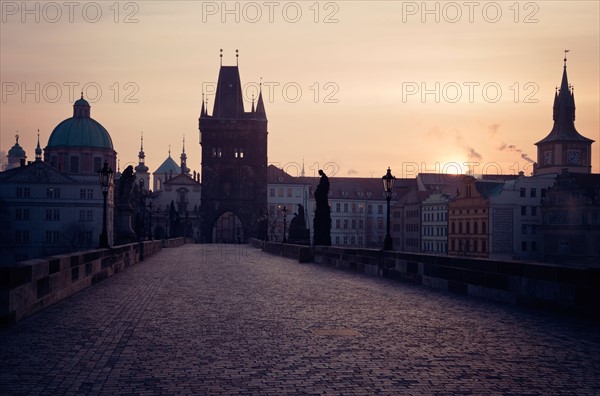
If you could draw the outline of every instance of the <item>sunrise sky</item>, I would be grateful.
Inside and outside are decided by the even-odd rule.
[[[184,134],[189,168],[200,171],[198,124],[203,89],[207,94],[210,114],[213,103],[210,93],[219,75],[219,48],[224,50],[223,65],[235,65],[235,49],[239,49],[240,74],[247,93],[246,111],[250,111],[252,95],[262,77],[269,128],[269,162],[284,165],[305,163],[307,175],[323,166],[337,176],[382,176],[389,165],[396,177],[409,177],[420,171],[458,171],[451,163],[477,162],[476,173],[497,171],[485,165],[496,162],[503,173],[531,172],[531,165],[521,154],[537,159],[534,143],[545,137],[552,128],[552,104],[556,85],[560,84],[566,48],[569,82],[574,85],[577,110],[576,127],[581,134],[596,141],[593,147],[593,172],[600,173],[600,10],[598,1],[469,2],[349,1],[249,2],[159,1],[51,3],[37,2],[1,1],[0,48],[2,95],[0,106],[0,149],[5,153],[14,143],[15,131],[32,161],[38,128],[43,148],[56,124],[72,115],[72,103],[83,89],[92,106],[91,115],[110,132],[122,168],[136,162],[142,130],[147,163],[152,173],[167,156],[169,144],[178,163]]]

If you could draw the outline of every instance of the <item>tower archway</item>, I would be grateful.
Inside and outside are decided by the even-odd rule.
[[[241,220],[232,212],[228,211],[219,216],[214,223],[212,231],[212,241],[215,243],[241,243],[245,240],[244,235],[244,229]]]

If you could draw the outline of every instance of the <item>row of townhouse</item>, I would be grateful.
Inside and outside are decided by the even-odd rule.
[[[392,233],[395,250],[433,254],[514,260],[552,260],[563,263],[569,257],[598,257],[600,249],[599,225],[600,221],[600,208],[597,204],[600,187],[600,175],[567,174],[571,176],[552,174],[532,176],[491,175],[478,178],[466,175],[419,174],[414,180],[406,179],[399,180],[396,187],[396,198],[392,207]],[[562,178],[569,181],[557,182]]]

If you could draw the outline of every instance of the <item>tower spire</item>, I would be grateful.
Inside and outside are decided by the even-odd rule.
[[[40,136],[39,129],[37,131],[37,145],[35,151],[35,160],[37,161],[41,161],[42,157],[42,150],[40,146],[39,136],[39,134]]]
[[[239,51],[240,50],[236,49],[236,66],[239,66]]]
[[[580,134],[576,129],[574,124],[575,118],[575,105],[573,87],[569,83],[567,73],[567,54],[570,50],[564,50],[562,81],[559,89],[555,91],[553,110],[553,127],[549,134],[543,139],[537,142],[538,150],[538,169],[533,173],[538,174],[556,173],[565,167],[571,171],[591,173],[591,145],[593,141]]]
[[[182,152],[180,158],[181,162],[180,166],[181,172],[181,174],[188,174],[189,172],[189,168],[187,168],[186,164],[187,160],[187,156],[185,152],[185,135],[183,135],[183,139]]]
[[[259,95],[257,104],[256,108],[256,112],[257,118],[266,120],[266,114],[263,97],[262,94],[262,76],[260,80],[259,91]]]
[[[135,171],[141,174],[141,173],[145,173],[147,172],[149,168],[145,165],[145,153],[143,149],[143,131],[139,133],[141,134],[140,141],[140,150],[138,156],[138,165],[135,167]]]
[[[222,64],[223,56],[223,49],[220,49],[220,66],[222,66],[223,62]]]

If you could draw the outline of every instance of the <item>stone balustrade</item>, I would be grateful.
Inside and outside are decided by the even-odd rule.
[[[0,266],[0,324],[6,324],[15,322],[68,297],[83,289],[93,285],[156,253],[164,247],[169,248],[184,245],[184,238],[174,238],[162,241],[158,240],[117,246],[110,249],[100,249],[54,256],[40,259],[35,259],[6,266]]]
[[[525,306],[572,312],[600,319],[600,267],[574,266],[564,266],[552,264],[458,257],[366,249],[317,246],[311,247],[253,240],[251,245],[269,253],[295,259],[301,262],[309,262],[387,278],[486,299]]]

